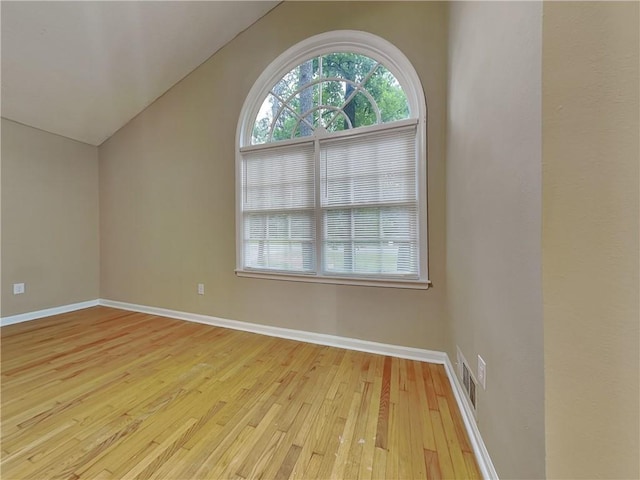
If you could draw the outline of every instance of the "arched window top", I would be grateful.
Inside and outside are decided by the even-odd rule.
[[[409,107],[406,94],[395,77],[381,62],[362,54],[350,52],[332,52],[312,57],[293,68],[274,84],[264,99],[254,121],[251,143],[258,144],[309,136],[318,131],[332,132],[385,123],[409,118]]]
[[[420,82],[411,63],[395,46],[383,39],[367,32],[343,30],[323,33],[305,40],[284,52],[260,76],[246,99],[240,118],[238,143],[240,147],[318,135],[324,136],[339,131],[376,125],[407,119],[423,119],[425,115],[425,104]]]

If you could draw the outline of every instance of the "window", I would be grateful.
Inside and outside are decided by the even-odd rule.
[[[427,288],[426,157],[426,108],[421,85],[413,67],[402,53],[385,40],[365,32],[337,31],[314,36],[291,48],[275,60],[259,78],[249,94],[240,115],[237,139],[237,271],[239,275],[327,282]]]

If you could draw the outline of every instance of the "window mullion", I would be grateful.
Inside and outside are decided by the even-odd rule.
[[[382,210],[378,209],[377,213],[378,217],[378,240],[379,248],[378,252],[379,260],[379,273],[382,274],[383,272],[383,239],[382,216]]]
[[[321,174],[321,155],[319,139],[316,137],[314,141],[314,163],[315,170],[314,181],[315,199],[314,203],[315,223],[315,270],[316,274],[324,274],[324,263],[323,240],[324,236],[322,198],[321,200],[322,190],[321,185],[322,181]]]
[[[356,235],[355,228],[354,207],[350,207],[349,210],[350,232],[350,241],[348,247],[345,246],[345,264],[349,263],[348,264],[349,272],[355,273],[355,253],[356,247],[355,243]],[[350,202],[352,206],[354,202],[354,188],[353,181],[351,181],[349,186],[350,196]],[[353,175],[353,165],[350,164],[350,168],[349,175],[351,178]]]
[[[269,219],[269,215],[267,215],[265,219],[265,234],[266,260],[267,266],[270,262],[270,255],[271,247],[270,234]]]
[[[355,273],[355,253],[356,249],[355,240],[356,239],[355,230],[354,209],[350,207],[349,211],[350,215],[350,241],[348,246],[345,250],[345,254],[348,260],[348,265],[350,273]]]

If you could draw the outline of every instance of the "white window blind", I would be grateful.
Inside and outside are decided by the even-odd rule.
[[[246,268],[299,272],[315,271],[315,166],[313,141],[302,144],[267,148],[243,153],[243,173],[242,178],[243,204],[242,208],[244,237],[243,262]]]
[[[394,128],[373,134],[358,135],[342,139],[321,141],[321,192],[323,236],[322,240],[323,268],[326,273],[336,275],[379,276],[399,276],[417,278],[419,274],[417,170],[416,153],[416,125],[402,128]]]
[[[252,149],[243,152],[243,225],[244,237],[243,260],[244,268],[325,275],[419,278],[418,202],[417,187],[416,124],[397,128],[283,146]],[[315,175],[318,160],[320,176]],[[316,215],[320,215],[321,221],[316,223]],[[316,197],[316,187],[321,194]]]

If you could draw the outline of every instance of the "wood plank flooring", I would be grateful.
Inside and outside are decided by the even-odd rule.
[[[477,478],[481,477],[443,366],[286,340],[103,307],[89,309],[1,328],[2,424],[0,471],[1,479],[361,479]]]

